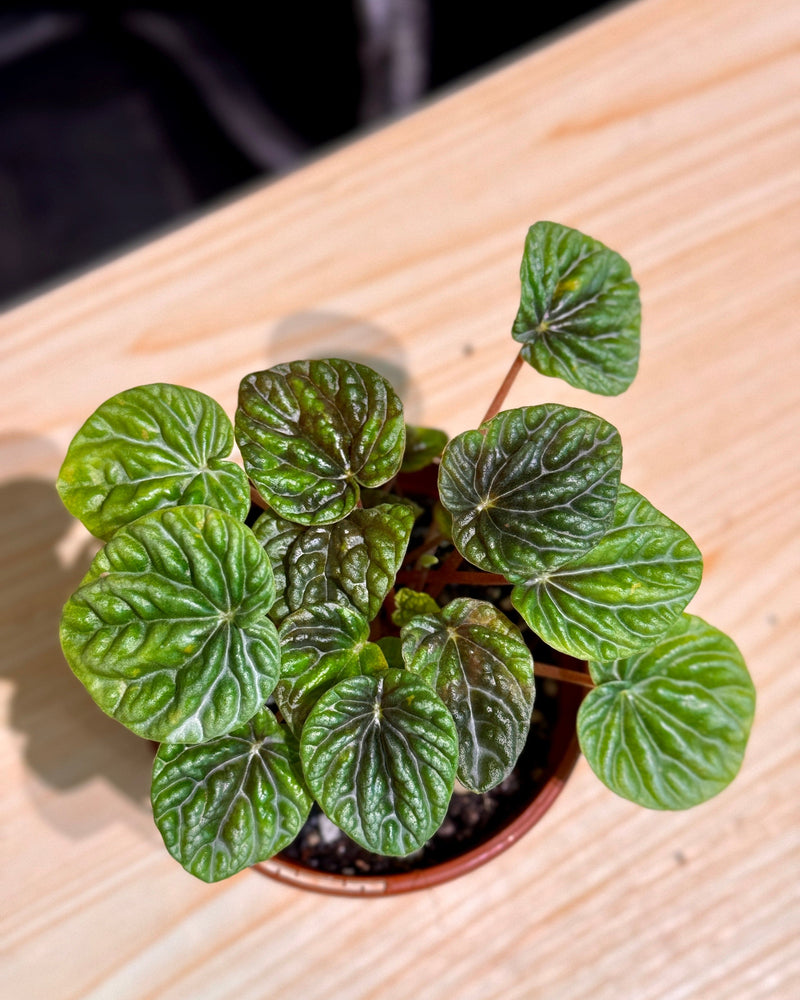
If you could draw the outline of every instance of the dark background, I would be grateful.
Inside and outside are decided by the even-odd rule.
[[[168,223],[243,184],[293,168],[321,146],[413,107],[427,94],[530,43],[601,4],[584,0],[566,0],[539,13],[517,0],[472,3],[453,0],[335,0],[306,4],[283,1],[245,8],[220,2],[203,14],[169,6],[134,8],[107,4],[100,14],[77,8],[0,9],[0,304],[10,301]]]

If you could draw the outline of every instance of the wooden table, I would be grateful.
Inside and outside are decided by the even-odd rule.
[[[794,0],[646,0],[611,13],[401,120],[14,309],[1,320],[2,702],[6,723],[0,747],[3,999],[210,998],[573,1000],[790,1000],[800,984],[798,753],[798,304],[798,12]],[[393,378],[407,400],[410,419],[461,431],[477,420],[515,351],[508,334],[518,298],[517,268],[527,225],[542,217],[586,230],[629,257],[643,289],[643,363],[633,388],[618,400],[593,397],[526,370],[508,404],[557,400],[594,409],[620,427],[625,445],[624,478],[691,531],[706,556],[705,580],[691,609],[733,634],[750,664],[760,696],[754,733],[742,773],[728,791],[691,813],[662,815],[635,808],[603,789],[582,761],[553,809],[528,837],[487,868],[426,893],[369,902],[317,897],[247,872],[211,888],[186,875],[165,853],[148,811],[150,748],[97,711],[61,658],[55,631],[61,604],[82,576],[92,545],[59,506],[52,484],[68,439],[98,402],[124,387],[157,380],[188,384],[214,395],[232,414],[241,375],[295,357],[343,354],[372,363]]]

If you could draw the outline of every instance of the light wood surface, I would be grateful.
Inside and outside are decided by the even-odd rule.
[[[422,110],[15,309],[0,320],[1,635],[0,863],[3,1000],[260,999],[550,1000],[787,1000],[800,995],[797,610],[800,525],[798,441],[798,165],[798,9],[794,0],[643,0],[548,44]],[[121,388],[152,381],[175,381],[207,391],[233,413],[239,377],[295,356],[346,355],[371,362],[393,378],[407,400],[410,419],[460,431],[477,421],[515,351],[508,334],[519,294],[516,274],[526,227],[541,217],[577,226],[624,253],[641,283],[644,307],[642,365],[632,390],[616,400],[593,397],[526,370],[508,404],[557,400],[594,409],[620,427],[625,447],[624,478],[691,531],[706,556],[705,580],[691,609],[733,635],[749,662],[760,700],[744,769],[731,789],[692,813],[663,815],[635,808],[603,789],[582,761],[545,821],[505,856],[460,881],[423,893],[374,902],[323,898],[273,883],[249,871],[212,888],[190,878],[166,855],[148,811],[150,747],[100,714],[61,659],[56,631],[61,604],[83,574],[92,545],[60,507],[52,486],[66,443],[94,406]]]

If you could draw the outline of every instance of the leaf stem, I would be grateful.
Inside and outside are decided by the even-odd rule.
[[[500,410],[515,380],[523,362],[523,358],[520,350],[515,357],[504,379],[481,421],[481,425],[496,415]]]
[[[535,661],[534,666],[534,674],[538,677],[548,678],[592,689],[595,685],[588,673],[580,671],[556,666],[551,664]]]

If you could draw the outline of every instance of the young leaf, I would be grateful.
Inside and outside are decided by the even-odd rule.
[[[247,527],[225,513],[203,506],[188,506],[156,511],[119,530],[95,558],[83,583],[65,606],[61,622],[61,643],[68,663],[102,710],[142,737],[163,742],[198,743],[226,733],[250,719],[263,704],[277,682],[280,664],[277,631],[265,615],[274,598],[273,576],[266,554]]]
[[[511,596],[512,603],[532,629],[552,647],[582,659],[612,660],[653,644],[679,616],[699,586],[702,573],[702,556],[689,535],[635,491],[621,484],[612,527],[595,547],[577,558],[515,586]]]
[[[155,758],[151,795],[155,822],[169,852],[187,871],[206,882],[220,881],[279,852],[295,838],[308,816],[312,801],[303,779],[297,742],[265,707],[251,721],[228,735],[197,745],[162,744]]]
[[[620,437],[614,426],[587,411],[551,404],[502,411],[478,430],[468,431],[454,438],[444,452],[439,471],[440,500],[452,517],[452,539],[465,558],[486,571],[500,573],[517,583],[564,563],[595,545],[610,525],[617,496],[622,456]]]
[[[427,685],[406,670],[389,670],[383,675],[354,677],[339,682],[321,698],[308,718],[302,733],[300,750],[306,779],[323,810],[346,834],[367,850],[386,855],[404,856],[424,845],[443,821],[453,789],[458,751],[455,724],[445,705]]]
[[[287,618],[280,630],[282,657],[281,677],[274,691],[275,700],[292,731],[299,737],[308,714],[322,695],[337,682],[347,677],[368,673],[373,674],[387,668],[385,657],[379,646],[369,641],[369,624],[360,613],[346,606],[330,603],[299,611]]]
[[[538,222],[528,230],[520,273],[522,285],[520,306],[513,327],[513,338],[523,345],[521,352],[524,359],[543,374],[560,377],[573,386],[610,396],[623,392],[632,382],[638,368],[641,310],[638,287],[625,260],[599,242],[573,229],[549,222]]]
[[[236,419],[236,436],[247,471],[266,502],[282,517],[307,525],[332,523],[346,516],[359,502],[359,486],[378,487],[398,473],[404,452],[405,432],[402,405],[388,381],[364,365],[337,359],[322,361],[300,361],[278,365],[266,371],[251,374],[241,381]]]
[[[581,749],[594,772],[613,792],[652,809],[685,809],[707,800],[731,783],[740,768],[754,713],[755,691],[740,652],[728,637],[699,618],[683,614],[654,648],[611,663],[590,663],[590,672],[597,686],[588,693],[578,714],[578,736]]]
[[[434,460],[440,456],[448,440],[447,434],[441,430],[413,425],[407,425],[405,450],[400,471],[406,473],[418,471],[430,465]]]
[[[459,738],[458,780],[474,792],[484,792],[500,783],[512,770],[525,744],[535,697],[533,658],[518,629],[498,610],[486,602],[464,598],[451,601],[439,614],[417,617],[402,629],[403,656],[408,667],[435,689],[453,715]]]
[[[392,586],[406,551],[415,517],[411,507],[402,503],[386,503],[369,509],[357,509],[336,524],[313,527],[294,526],[269,511],[258,517],[253,530],[267,550],[280,589],[272,617],[279,621],[292,611],[329,602],[348,604],[371,620],[378,614],[384,599]]]
[[[233,446],[233,429],[224,411],[213,399],[197,391],[174,385],[158,383],[125,390],[106,401],[87,419],[70,444],[56,484],[64,505],[96,536],[108,540],[116,530],[155,509],[185,504],[203,504],[220,509],[243,521],[249,509],[249,485],[243,469],[226,459]]]
[[[436,615],[440,613],[441,609],[435,599],[425,592],[419,592],[407,587],[403,587],[395,594],[395,609],[391,616],[392,623],[401,628],[420,615]]]

